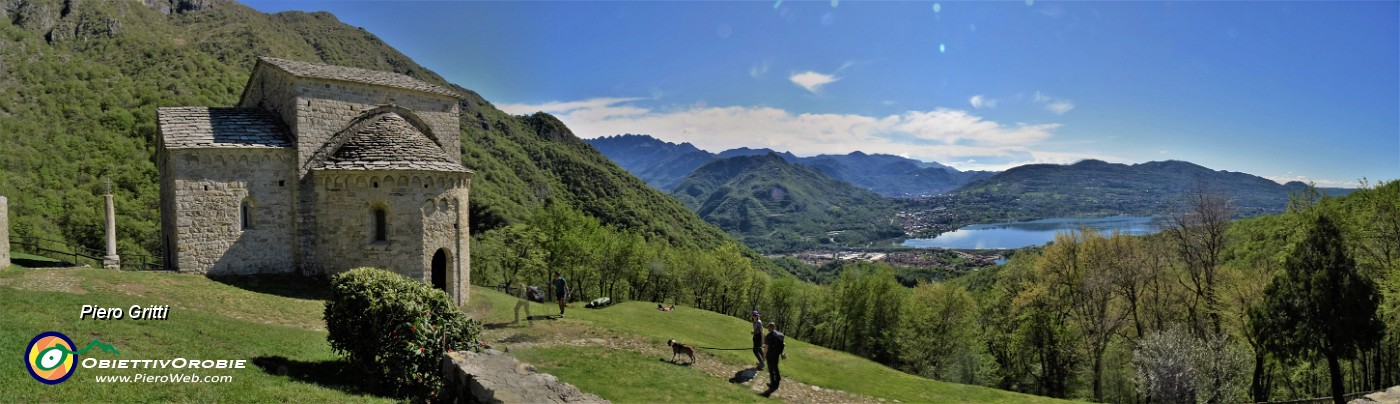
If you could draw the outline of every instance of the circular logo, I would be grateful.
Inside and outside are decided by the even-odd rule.
[[[75,372],[77,359],[74,350],[74,344],[68,337],[61,333],[50,331],[37,335],[29,344],[25,353],[25,361],[27,369],[33,378],[46,384],[58,384],[68,379]]]

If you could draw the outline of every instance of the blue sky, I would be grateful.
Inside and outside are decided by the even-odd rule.
[[[737,147],[768,147],[804,155],[866,151],[941,162],[961,169],[1002,169],[1026,163],[1070,163],[1087,157],[1125,163],[1172,159],[1191,161],[1214,169],[1248,172],[1280,181],[1302,179],[1329,186],[1356,186],[1356,179],[1400,179],[1400,2],[965,2],[943,1],[867,2],[283,2],[247,1],[261,11],[330,11],[347,24],[362,27],[451,81],[477,91],[505,111],[520,114],[542,110],[559,116],[582,138],[637,132],[714,151]]]

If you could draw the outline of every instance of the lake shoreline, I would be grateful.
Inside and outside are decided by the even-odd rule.
[[[1113,216],[1091,218],[1071,217],[1057,217],[1018,222],[974,224],[964,226],[954,231],[942,233],[932,238],[908,238],[897,243],[902,246],[914,248],[932,248],[982,250],[1010,250],[1028,247],[1042,246],[1054,240],[1056,234],[1062,232],[1071,232],[1086,227],[1105,233],[1119,231],[1133,235],[1143,235],[1155,233],[1165,225],[1165,218],[1161,216],[1139,216],[1117,215]]]

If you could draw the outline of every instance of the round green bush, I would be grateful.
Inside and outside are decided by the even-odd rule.
[[[441,390],[440,364],[445,352],[478,349],[479,323],[469,318],[452,304],[447,294],[424,283],[384,270],[372,268],[359,268],[333,276],[324,316],[329,334],[328,338],[331,348],[347,357],[352,366],[364,372],[377,390],[400,397],[431,398]]]

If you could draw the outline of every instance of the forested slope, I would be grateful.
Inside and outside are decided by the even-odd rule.
[[[72,1],[0,0],[0,99],[0,193],[10,197],[12,231],[16,237],[61,238],[90,247],[101,246],[101,195],[109,178],[117,201],[119,250],[124,254],[153,254],[159,247],[158,191],[154,155],[157,138],[154,110],[166,106],[227,106],[236,103],[257,55],[398,72],[437,84],[450,86],[467,95],[462,104],[463,164],[476,171],[471,200],[472,231],[479,232],[523,219],[549,200],[575,207],[607,223],[680,245],[712,248],[726,237],[664,194],[649,188],[576,138],[562,123],[549,115],[514,116],[504,113],[472,91],[451,84],[362,29],[345,25],[328,13],[285,12],[269,15],[230,1]]]

